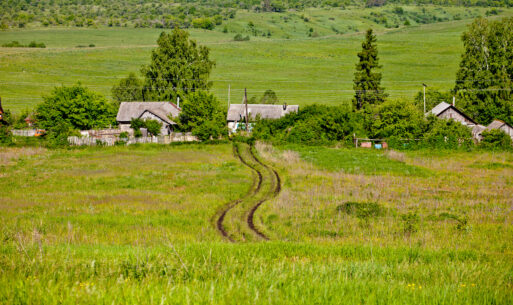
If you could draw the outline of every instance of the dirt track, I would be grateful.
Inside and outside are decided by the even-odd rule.
[[[235,221],[242,223],[249,228],[252,233],[260,239],[269,240],[268,236],[264,233],[255,225],[254,220],[255,213],[260,206],[268,200],[273,198],[278,195],[281,189],[281,180],[278,173],[273,169],[258,159],[254,151],[254,147],[249,147],[248,145],[235,143],[234,146],[234,153],[241,163],[253,170],[255,176],[252,187],[244,197],[231,202],[224,206],[222,210],[217,214],[216,227],[221,234],[231,242],[235,242],[238,240],[245,240],[245,238],[241,233],[234,230],[230,230],[225,227],[224,222],[227,216],[236,217]],[[243,210],[242,214],[247,215],[245,219],[240,219],[240,214],[232,212],[235,208]],[[242,149],[244,153],[240,153]]]

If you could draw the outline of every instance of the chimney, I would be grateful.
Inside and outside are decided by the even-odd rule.
[[[180,108],[180,98],[178,95],[177,100],[177,108]]]
[[[283,110],[286,110],[287,109],[287,105],[285,102],[283,105]]]
[[[453,99],[452,106],[455,107],[455,96],[453,96]]]

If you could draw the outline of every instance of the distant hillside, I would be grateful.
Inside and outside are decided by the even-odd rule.
[[[61,26],[92,27],[102,25],[116,27],[142,27],[171,28],[175,27],[213,29],[221,25],[225,21],[234,18],[239,10],[254,12],[273,12],[282,13],[288,11],[301,11],[307,8],[334,8],[343,9],[349,6],[368,7],[387,6],[391,9],[400,5],[417,5],[422,6],[428,4],[450,6],[513,7],[513,0],[421,0],[413,3],[409,0],[366,0],[362,1],[342,0],[316,0],[300,1],[292,0],[276,1],[266,0],[262,1],[256,0],[230,1],[232,0],[193,1],[181,0],[173,2],[161,0],[9,0],[0,2],[0,29],[15,28],[22,28],[30,26]],[[425,20],[421,23],[429,23],[425,16],[413,16],[413,19]],[[490,14],[494,14],[498,10],[490,10]],[[373,16],[378,20],[384,16]]]

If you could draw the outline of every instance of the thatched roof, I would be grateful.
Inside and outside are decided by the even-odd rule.
[[[513,127],[508,124],[505,122],[501,120],[496,119],[486,127],[486,130],[499,129],[506,125],[507,126],[512,129],[513,129]]]
[[[175,124],[171,119],[170,121],[169,116],[176,117],[178,116],[181,110],[177,106],[172,103],[168,102],[121,102],[116,119],[119,122],[123,123],[127,123],[131,121],[131,119],[138,118],[145,112],[147,111],[157,116],[169,124]]]
[[[477,123],[471,118],[461,111],[451,104],[449,104],[445,102],[442,102],[437,105],[430,111],[426,113],[426,115],[433,114],[436,116],[439,116],[447,110],[452,108],[454,110],[462,116],[471,122],[475,125],[477,125]]]
[[[277,119],[282,117],[290,113],[297,112],[300,106],[296,105],[281,105],[259,104],[248,104],[248,113],[249,117],[255,119],[259,114],[262,119]],[[231,104],[228,110],[227,121],[239,121],[245,117],[245,104]]]

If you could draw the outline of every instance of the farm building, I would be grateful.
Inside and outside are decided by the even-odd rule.
[[[478,125],[476,122],[461,111],[454,106],[456,105],[449,104],[445,102],[441,102],[430,111],[425,114],[427,115],[432,114],[440,118],[447,119],[453,119],[460,122],[465,125],[472,127]]]
[[[442,102],[436,106],[430,111],[425,114],[428,115],[432,114],[440,118],[445,119],[453,119],[463,124],[471,129],[473,138],[479,140],[481,132],[487,127],[480,125],[460,110],[456,108],[454,104],[449,104],[445,102]]]
[[[168,135],[174,130],[173,125],[177,124],[171,120],[170,117],[177,117],[181,111],[175,104],[168,102],[121,102],[116,119],[122,132],[123,131],[130,131],[130,121],[137,118],[145,120],[147,119],[156,120],[162,123],[161,135]]]
[[[503,121],[496,119],[493,122],[488,125],[485,129],[486,130],[498,129],[503,131],[513,139],[513,127],[507,123]]]
[[[261,104],[247,104],[247,110],[249,118],[248,121],[251,121],[259,117],[263,119],[278,119],[290,113],[298,112],[299,106],[297,105],[289,105],[285,104],[281,105]],[[231,104],[228,110],[227,118],[228,128],[232,131],[236,131],[240,122],[243,122],[246,116],[246,104]]]

